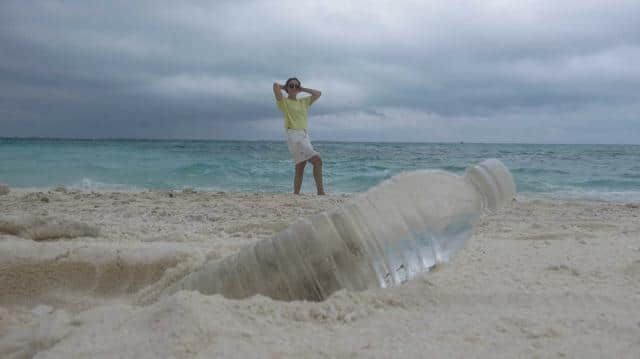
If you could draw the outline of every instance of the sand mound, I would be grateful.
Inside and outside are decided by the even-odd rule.
[[[167,286],[203,261],[205,257],[194,250],[189,253],[171,246],[149,245],[129,246],[85,245],[73,248],[60,248],[51,244],[35,248],[31,245],[19,245],[15,242],[2,245],[0,259],[2,266],[0,273],[0,287],[5,289],[0,297],[0,305],[39,303],[63,305],[71,308],[74,304],[68,298],[85,296],[84,301],[91,301],[87,296],[109,298],[137,293],[141,289],[155,283],[155,288]],[[154,293],[145,292],[148,297]]]
[[[0,233],[8,234],[38,241],[62,239],[68,239],[80,237],[97,237],[100,233],[98,228],[88,224],[75,221],[51,217],[30,217],[22,218],[0,217]]]

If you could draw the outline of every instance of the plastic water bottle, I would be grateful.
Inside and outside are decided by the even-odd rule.
[[[170,291],[184,289],[197,290],[205,294],[219,293],[229,298],[242,298],[260,294],[281,300],[323,300],[339,289],[359,291],[369,288],[386,288],[399,285],[449,259],[471,235],[473,224],[483,211],[495,209],[515,197],[515,186],[511,175],[506,167],[497,159],[490,159],[466,169],[463,176],[437,170],[424,170],[399,174],[354,198],[341,207],[299,220],[272,238],[257,242],[226,258],[209,262],[177,283]]]

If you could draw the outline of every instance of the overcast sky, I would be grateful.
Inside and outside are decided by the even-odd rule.
[[[321,1],[235,1],[85,0],[47,1],[1,0],[0,5],[0,137],[15,136],[282,140],[282,118],[274,103],[272,84],[296,75],[304,86],[321,90],[323,95],[310,109],[310,133],[314,140],[367,141],[580,143],[640,143],[640,0],[525,0]]]

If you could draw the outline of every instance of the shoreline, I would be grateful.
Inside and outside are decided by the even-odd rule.
[[[81,188],[69,186],[53,186],[49,187],[10,187],[10,193],[21,195],[27,195],[31,193],[45,193],[52,192],[80,194],[95,193],[106,194],[129,193],[133,194],[150,193],[156,193],[175,194],[184,193],[193,194],[197,193],[206,194],[246,194],[273,195],[293,195],[293,192],[249,191],[234,191],[212,190],[195,187],[186,187],[178,189],[174,189],[124,188],[120,189],[106,188]],[[331,192],[326,195],[333,197],[350,197],[363,192]],[[315,192],[302,192],[300,196],[316,196]]]
[[[399,287],[358,292],[339,291],[323,302],[279,302],[260,296],[238,301],[186,291],[162,297],[161,290],[195,269],[208,258],[222,258],[255,241],[272,236],[295,220],[342,204],[351,197],[342,194],[325,196],[240,192],[183,192],[149,191],[136,193],[107,191],[28,192],[14,191],[0,197],[0,288],[9,288],[0,295],[0,357],[20,357],[17,353],[48,358],[83,356],[92,357],[166,357],[189,358],[198,355],[213,357],[389,357],[402,353],[419,357],[426,352],[438,357],[600,357],[635,358],[640,351],[640,318],[636,313],[640,298],[640,203],[578,200],[518,199],[503,209],[482,216],[471,239],[452,261]]]
[[[185,187],[180,189],[118,188],[82,188],[58,185],[59,186],[41,187],[10,187],[10,193],[21,195],[27,195],[31,193],[47,193],[51,192],[81,194],[99,193],[104,195],[121,193],[126,194],[160,193],[169,194],[178,194],[182,193],[193,194],[204,194],[255,195],[294,195],[290,192],[248,191],[232,191],[212,190],[194,187]],[[630,191],[626,192],[620,191],[605,192],[593,191],[583,193],[579,192],[573,193],[561,192],[557,193],[551,192],[518,192],[516,198],[519,201],[547,200],[558,201],[597,202],[624,203],[640,203],[640,191]],[[328,192],[327,197],[340,197],[349,198],[365,192]],[[304,192],[299,195],[310,197],[317,197],[314,192]]]

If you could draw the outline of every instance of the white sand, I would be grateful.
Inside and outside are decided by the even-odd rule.
[[[276,233],[299,216],[307,216],[343,203],[347,196],[294,196],[287,194],[172,193],[162,192],[111,193],[53,191],[42,193],[13,190],[0,198],[0,358],[284,358],[497,357],[640,358],[640,204],[546,200],[520,200],[495,214],[484,216],[466,247],[450,263],[399,288],[355,293],[340,291],[322,303],[274,301],[261,296],[239,301],[184,291],[164,298],[157,293],[207,259],[225,256],[247,244]]]

